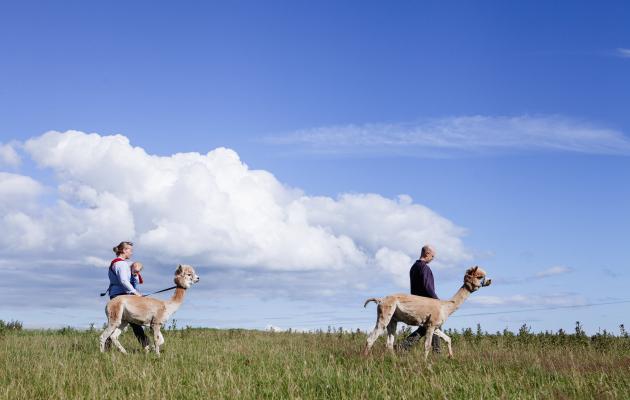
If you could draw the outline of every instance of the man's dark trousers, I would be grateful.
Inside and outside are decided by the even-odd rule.
[[[420,339],[426,335],[426,328],[423,326],[419,326],[417,330],[413,332],[408,336],[399,344],[399,348],[403,350],[409,350],[415,345],[419,342],[425,343]],[[440,346],[439,337],[434,334],[432,338],[432,347],[434,352],[440,353]]]

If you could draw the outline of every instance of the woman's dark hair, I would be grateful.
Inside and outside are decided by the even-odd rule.
[[[125,246],[133,246],[133,243],[129,241],[124,241],[117,245],[118,246],[113,247],[113,250],[117,256],[123,253]]]

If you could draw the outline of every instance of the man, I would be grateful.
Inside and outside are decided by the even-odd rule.
[[[415,262],[412,266],[409,273],[410,279],[411,294],[414,295],[438,299],[434,287],[434,278],[431,270],[428,265],[432,261],[435,256],[435,252],[431,246],[425,245],[421,250],[420,259]],[[399,344],[399,348],[403,350],[408,350],[420,340],[426,333],[426,327],[420,326],[417,330],[412,333],[403,341]],[[439,353],[440,349],[439,338],[434,334],[432,340],[433,351]]]

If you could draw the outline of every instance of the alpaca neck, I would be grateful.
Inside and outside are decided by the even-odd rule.
[[[170,301],[172,303],[176,303],[179,305],[182,303],[185,296],[186,289],[181,287],[177,287]]]
[[[471,293],[465,286],[462,286],[448,302],[447,309],[448,315],[450,315],[459,308],[462,303],[468,298]]]
[[[171,299],[165,303],[167,303],[167,313],[169,316],[175,312],[181,305],[183,301],[185,295],[186,289],[185,289],[181,287],[177,287],[175,292]]]

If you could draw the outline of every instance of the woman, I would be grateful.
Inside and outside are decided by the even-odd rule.
[[[141,296],[140,292],[135,289],[131,282],[131,263],[128,261],[131,257],[133,253],[133,242],[124,241],[113,248],[116,258],[111,261],[108,273],[110,282],[109,293],[111,299],[121,295],[134,295]],[[142,326],[130,323],[134,333],[143,348],[147,349],[149,345],[149,341]]]

